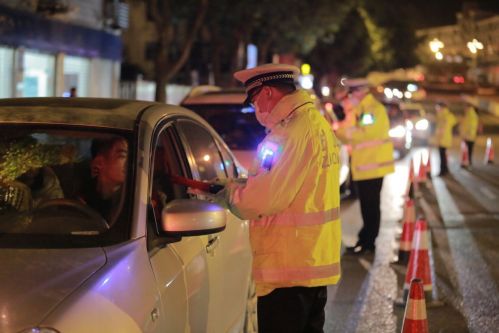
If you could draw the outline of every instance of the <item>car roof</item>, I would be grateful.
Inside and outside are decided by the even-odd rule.
[[[246,94],[244,90],[223,90],[219,91],[214,91],[203,94],[188,96],[180,103],[184,106],[195,105],[243,105],[246,98]]]
[[[24,123],[77,125],[132,130],[139,115],[144,109],[154,105],[160,105],[159,103],[140,101],[100,98],[70,98],[54,97],[52,98],[22,98],[0,99],[0,123]]]
[[[400,104],[400,108],[403,110],[409,110],[409,109],[413,110],[418,109],[418,110],[422,110],[424,111],[422,104],[418,103],[405,102],[401,102]]]

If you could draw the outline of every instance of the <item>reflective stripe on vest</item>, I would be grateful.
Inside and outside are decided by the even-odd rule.
[[[334,263],[329,265],[295,268],[253,268],[253,276],[256,281],[263,281],[271,283],[281,281],[298,281],[316,279],[326,278],[338,275],[340,274],[340,267],[339,263]]]
[[[391,142],[391,139],[387,138],[389,139],[383,139],[367,141],[363,142],[353,145],[352,149],[360,149],[373,147],[381,145],[385,143],[387,143]]]
[[[288,226],[302,226],[319,225],[338,220],[339,216],[339,208],[337,207],[325,211],[302,213],[283,213],[273,216],[269,218],[263,218],[259,220],[251,221],[251,227],[260,227],[271,224],[273,225]]]
[[[357,170],[360,171],[366,171],[375,169],[388,166],[394,165],[394,161],[393,160],[391,161],[384,162],[378,163],[373,163],[361,165],[356,167]]]

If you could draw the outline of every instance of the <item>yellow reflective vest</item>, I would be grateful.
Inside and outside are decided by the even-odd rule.
[[[296,286],[322,286],[337,283],[340,277],[340,260],[341,226],[339,216],[339,144],[326,120],[315,107],[308,93],[299,90],[282,98],[274,108],[266,121],[269,133],[259,146],[255,167],[244,186],[236,182],[229,182],[226,187],[227,200],[230,208],[236,215],[250,220],[250,237],[253,254],[253,275],[259,296],[266,295],[276,288]]]
[[[387,174],[394,172],[393,144],[388,134],[390,124],[385,107],[372,96],[372,94],[367,94],[355,108],[357,123],[355,129],[351,134],[350,141],[352,147],[351,158],[351,171],[353,180],[363,180],[379,178]]]
[[[461,122],[460,133],[462,138],[467,141],[475,141],[477,136],[478,126],[478,116],[474,108],[470,106],[465,111],[465,115]]]
[[[456,120],[455,116],[451,113],[447,107],[442,107],[441,111],[437,111],[436,120],[437,120],[436,127],[436,141],[439,147],[448,148],[452,147],[452,127],[456,124]]]

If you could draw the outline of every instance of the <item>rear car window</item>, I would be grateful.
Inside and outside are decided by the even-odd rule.
[[[230,148],[234,150],[255,150],[260,142],[263,140],[266,134],[264,127],[260,125],[256,119],[253,108],[240,105],[187,105],[187,107],[195,112],[205,119],[219,134]]]

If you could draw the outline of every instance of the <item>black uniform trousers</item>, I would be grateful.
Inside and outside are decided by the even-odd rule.
[[[448,148],[443,147],[439,147],[440,163],[440,175],[444,175],[448,173],[449,171],[447,162],[447,158],[446,149]]]
[[[362,218],[363,218],[363,225],[358,234],[358,241],[356,245],[360,245],[368,249],[375,250],[375,241],[379,232],[381,215],[380,202],[380,198],[383,181],[383,177],[379,178],[357,181],[358,196],[360,202]]]
[[[325,320],[325,314],[324,309],[327,299],[327,286],[321,286],[319,287],[291,287],[274,289],[270,294],[264,296],[258,297],[258,325],[259,333],[324,333],[323,328]]]
[[[473,153],[474,141],[471,141],[465,140],[466,146],[467,144],[468,153],[469,165],[472,165],[472,159]]]

